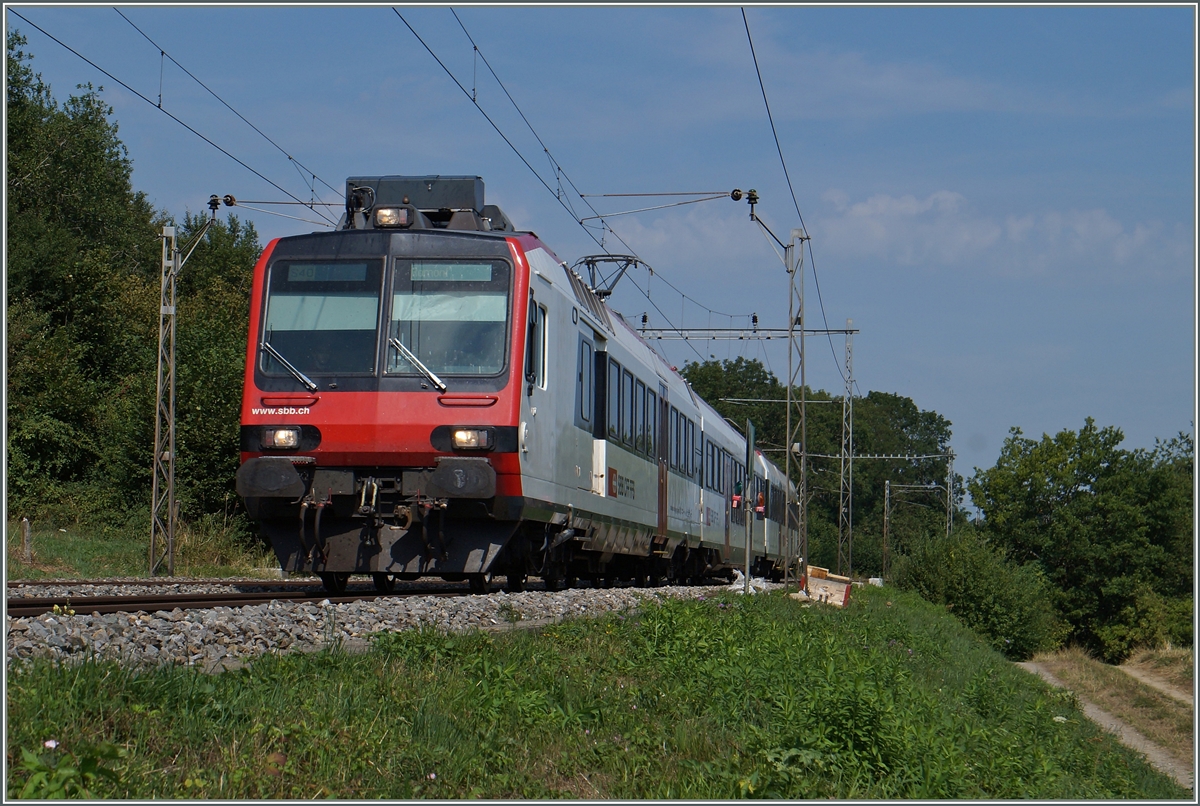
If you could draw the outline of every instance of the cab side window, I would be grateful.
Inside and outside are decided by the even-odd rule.
[[[577,403],[575,409],[575,425],[589,432],[593,426],[594,410],[594,374],[595,370],[594,351],[592,342],[586,338],[580,337],[578,352],[576,395]]]

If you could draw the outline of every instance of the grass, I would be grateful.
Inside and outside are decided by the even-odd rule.
[[[67,791],[108,798],[579,798],[583,799],[878,798],[1186,799],[1190,795],[1082,717],[1072,697],[1049,687],[1009,663],[939,609],[908,593],[867,588],[844,610],[801,605],[780,595],[673,601],[599,619],[576,619],[536,630],[448,635],[428,630],[383,635],[362,655],[338,650],[264,657],[244,668],[212,676],[177,666],[139,672],[98,660],[68,665],[42,661],[14,666],[7,680],[9,797]]]
[[[1138,681],[1115,666],[1098,661],[1079,648],[1069,648],[1053,653],[1038,655],[1034,660],[1048,669],[1065,684],[1080,695],[1130,725],[1160,747],[1186,761],[1192,759],[1194,744],[1193,723],[1194,709]]]
[[[20,522],[11,521],[7,524],[6,543],[9,579],[46,579],[128,577],[148,577],[149,522],[147,517],[144,531],[132,525],[118,528],[72,524],[65,527],[33,525],[31,539],[32,563],[24,563]],[[243,537],[229,524],[216,516],[202,519],[194,523],[180,523],[175,536],[175,572],[177,576],[220,577],[264,576],[264,567],[273,575],[276,562],[274,556]]]
[[[1165,682],[1181,689],[1190,694],[1194,683],[1194,649],[1175,647],[1169,645],[1164,648],[1141,650],[1129,658],[1124,665],[1129,665],[1161,679]]]

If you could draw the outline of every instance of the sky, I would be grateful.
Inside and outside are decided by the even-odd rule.
[[[742,327],[755,312],[762,327],[787,327],[788,276],[769,239],[750,218],[748,205],[728,198],[608,218],[609,230],[577,218],[673,202],[680,198],[579,198],[578,194],[758,191],[757,215],[782,241],[803,224],[811,240],[805,258],[807,327],[854,328],[853,375],[858,395],[875,390],[903,395],[951,420],[957,473],[993,466],[1012,426],[1034,438],[1084,426],[1085,418],[1122,429],[1129,449],[1194,430],[1196,406],[1196,12],[1192,6],[1128,7],[746,7],[745,12],[787,174],[782,167],[739,7],[395,7],[278,7],[120,7],[62,7],[9,5],[5,24],[26,36],[34,67],[61,101],[83,83],[102,87],[132,161],[134,186],[163,211],[204,213],[210,193],[250,202],[316,199],[337,204],[348,175],[478,175],[517,228],[534,230],[565,262],[607,250],[635,254],[654,270],[636,269],[618,284],[611,303],[637,324],[645,312],[651,327]],[[661,349],[676,366],[702,359],[758,358],[783,380],[789,361],[785,342],[662,342]],[[841,395],[845,340],[841,335],[808,339],[808,384]],[[239,208],[263,240],[322,229],[318,225]],[[163,113],[165,109],[268,179],[264,180]],[[320,222],[305,206],[253,205]],[[113,75],[109,77],[45,35],[52,35]]]

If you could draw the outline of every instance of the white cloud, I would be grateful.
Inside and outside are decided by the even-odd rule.
[[[1112,277],[1135,270],[1140,275],[1176,275],[1193,267],[1192,234],[1185,225],[1170,230],[1158,221],[1123,223],[1103,209],[1054,211],[997,216],[977,212],[963,194],[941,189],[924,198],[878,194],[856,203],[841,189],[831,189],[821,197],[827,205],[825,215],[816,217],[810,230],[824,249],[848,258],[866,258],[932,270],[947,267],[1012,276],[1085,274]]]

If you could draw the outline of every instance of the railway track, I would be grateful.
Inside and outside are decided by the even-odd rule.
[[[154,578],[70,579],[8,580],[7,589],[46,587],[67,587],[129,585],[136,585],[140,587],[163,587],[204,584],[216,586],[273,588],[288,588],[319,587],[321,583],[317,578],[268,579],[250,578],[225,578],[197,579],[173,577],[158,577]]]
[[[72,610],[77,614],[107,614],[119,612],[151,612],[227,607],[239,607],[265,604],[272,601],[345,603],[380,598],[422,596],[451,597],[465,595],[467,590],[459,588],[427,588],[397,591],[389,594],[382,594],[372,589],[332,596],[320,589],[206,593],[169,593],[149,595],[28,597],[7,598],[7,615],[14,617],[34,617],[54,611],[56,606],[61,610]]]

